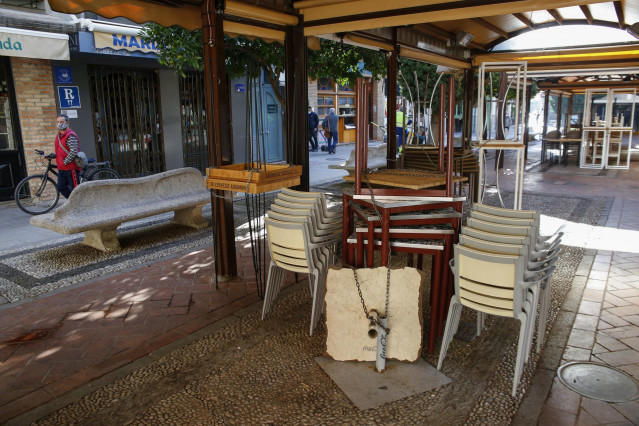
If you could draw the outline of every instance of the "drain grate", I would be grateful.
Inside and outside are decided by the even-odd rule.
[[[584,396],[602,401],[615,403],[631,401],[639,398],[639,388],[636,381],[630,376],[624,372],[606,365],[590,362],[571,362],[560,367],[557,374],[560,381],[566,386],[578,393]]]

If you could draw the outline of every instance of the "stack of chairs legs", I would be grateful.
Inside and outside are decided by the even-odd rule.
[[[550,278],[557,262],[562,233],[561,229],[551,236],[539,236],[539,213],[532,211],[522,211],[505,209],[476,204],[455,248],[451,267],[454,277],[455,292],[451,301],[438,364],[438,370],[442,365],[449,345],[458,327],[462,305],[477,311],[477,335],[483,330],[485,314],[517,318],[521,323],[512,392],[514,396],[532,347],[536,315],[539,304],[540,315],[537,331],[537,349],[539,353],[545,334],[545,324],[550,301]]]
[[[328,268],[335,263],[337,248],[342,239],[341,228],[342,213],[328,210],[323,194],[301,192],[289,190],[278,193],[269,211],[265,220],[271,258],[262,313],[262,320],[266,316],[284,283],[286,271],[308,274],[311,294],[313,299],[310,328],[310,336],[316,327],[323,310],[325,282]]]
[[[443,333],[446,303],[452,293],[448,285],[450,277],[447,264],[452,255],[452,247],[458,236],[461,214],[451,208],[412,213],[390,214],[389,231],[390,252],[407,252],[411,261],[414,253],[418,255],[418,262],[421,266],[421,258],[424,254],[432,256],[431,285],[430,301],[431,307],[431,319],[428,346],[429,353],[433,352],[436,337]],[[360,205],[352,205],[351,208],[356,219],[353,233],[347,239],[347,263],[357,267],[374,267],[374,251],[382,251],[382,225],[379,217],[375,211]]]

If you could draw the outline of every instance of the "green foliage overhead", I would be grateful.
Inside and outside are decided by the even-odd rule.
[[[308,57],[308,73],[309,77],[315,80],[324,77],[330,77],[342,84],[348,83],[354,85],[358,77],[361,77],[361,70],[358,65],[361,60],[364,69],[372,73],[373,79],[382,79],[386,74],[387,67],[386,60],[386,56],[384,52],[372,50],[339,42],[328,40],[321,40],[320,44],[321,50],[310,50]]]
[[[186,69],[202,70],[203,62],[202,34],[200,30],[190,31],[178,26],[175,26],[166,28],[154,23],[145,26],[141,35],[143,41],[147,43],[155,42],[158,47],[158,62],[163,65],[173,69],[184,78]]]
[[[311,78],[331,77],[343,84],[347,82],[353,84],[361,74],[358,64],[362,60],[365,69],[371,72],[376,79],[382,78],[386,73],[385,53],[322,39],[320,51],[309,51],[308,60],[308,73]],[[148,43],[155,42],[158,47],[158,60],[161,64],[173,69],[182,76],[189,69],[201,70],[203,66],[202,30],[189,31],[179,27],[166,28],[151,22],[144,27],[143,40]],[[277,42],[268,43],[260,39],[251,40],[241,36],[233,38],[225,36],[226,62],[226,70],[229,77],[233,79],[247,74],[256,77],[258,70],[265,70],[275,83],[280,73],[284,71],[284,46]]]

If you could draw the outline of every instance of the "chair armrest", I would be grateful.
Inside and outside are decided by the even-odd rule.
[[[543,262],[531,262],[536,264],[532,266],[541,266],[536,269],[532,269],[524,273],[525,278],[530,278],[534,277],[543,272],[551,268],[555,269],[555,265],[558,261],[558,257],[555,257],[550,260]]]
[[[556,267],[552,266],[547,270],[543,276],[534,280],[530,281],[527,280],[522,282],[521,284],[524,288],[528,288],[528,289],[533,287],[536,285],[543,285],[546,281],[546,280],[550,278]]]

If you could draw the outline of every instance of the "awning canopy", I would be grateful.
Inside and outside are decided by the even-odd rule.
[[[7,56],[33,58],[55,60],[70,60],[68,37],[67,34],[50,33],[13,28],[0,27],[0,55]]]
[[[527,0],[513,1],[491,0],[479,2],[471,0],[397,0],[384,2],[368,0],[299,0],[294,2],[291,10],[289,1],[279,0],[240,1],[226,0],[224,14],[224,31],[228,34],[283,41],[286,28],[301,24],[305,35],[344,40],[344,42],[386,50],[394,48],[389,29],[397,27],[400,55],[414,59],[459,69],[468,68],[471,62],[475,65],[485,60],[495,61],[492,47],[524,32],[553,26],[581,24],[618,28],[639,36],[639,6],[636,0],[614,1],[590,0]],[[69,13],[91,11],[108,18],[123,16],[139,23],[156,22],[164,26],[179,25],[188,29],[201,28],[203,11],[215,5],[215,0],[68,0],[48,0],[53,10]],[[564,49],[559,55],[530,53],[513,55],[514,60],[528,60],[531,68],[541,68],[548,65],[573,69],[581,68],[588,69],[608,65],[615,67],[628,67],[639,66],[638,43],[624,51],[614,50],[590,54]]]

